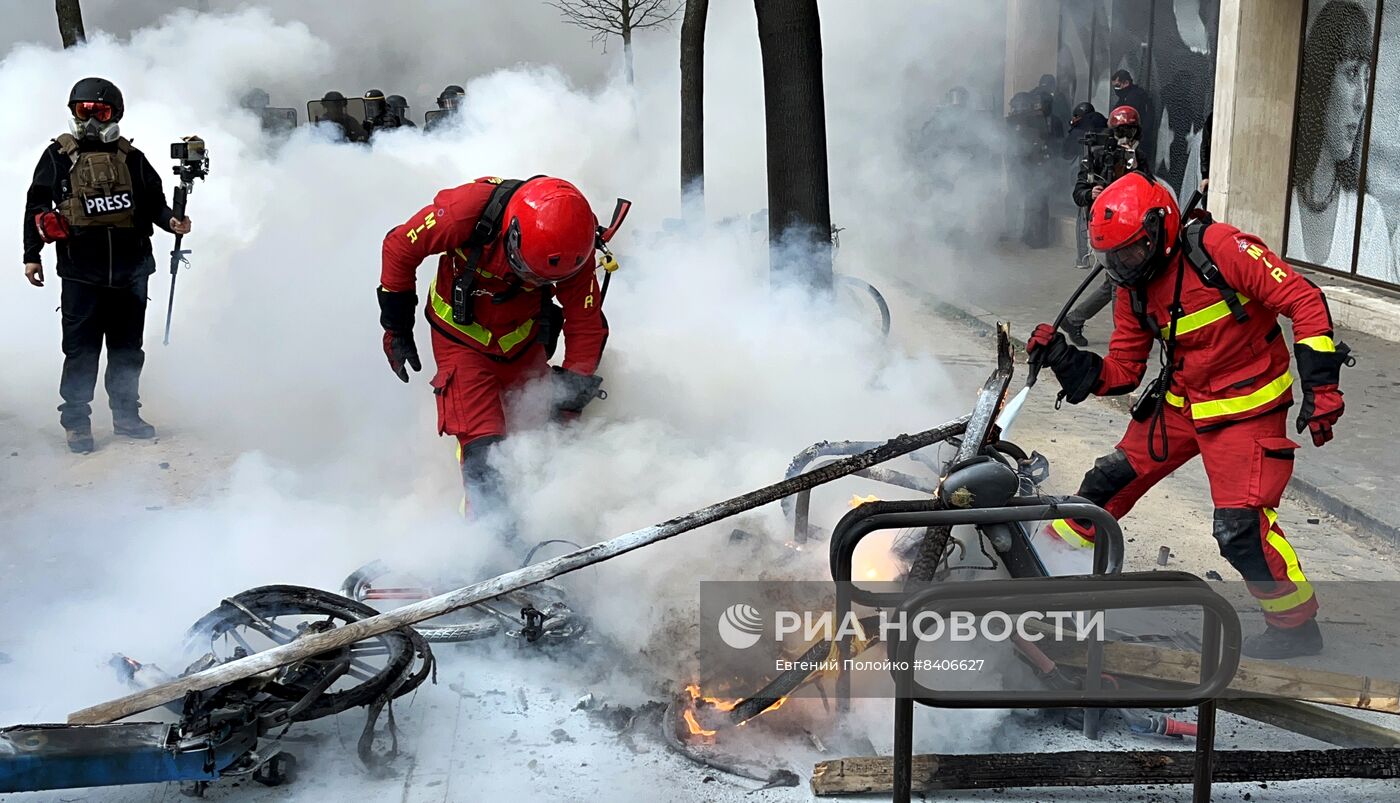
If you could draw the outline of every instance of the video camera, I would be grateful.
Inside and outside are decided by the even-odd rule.
[[[181,184],[190,184],[195,178],[202,179],[208,175],[210,166],[209,155],[203,140],[197,136],[189,136],[171,145],[171,158],[177,161],[177,165],[173,168],[174,172],[181,180]]]
[[[1087,133],[1081,137],[1080,142],[1086,148],[1082,163],[1087,173],[1098,179],[1106,186],[1136,168],[1136,152],[1121,146],[1110,130],[1106,130]]]

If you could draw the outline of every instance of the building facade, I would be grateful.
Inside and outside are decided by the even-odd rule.
[[[1209,166],[1209,207],[1219,217],[1260,235],[1293,263],[1379,285],[1400,289],[1400,0],[1008,0],[1006,87],[1033,85],[1042,74],[1053,74],[1066,105],[1088,100],[1106,115],[1116,101],[1109,79],[1117,70],[1127,70],[1151,100],[1143,142],[1155,172],[1187,199]]]

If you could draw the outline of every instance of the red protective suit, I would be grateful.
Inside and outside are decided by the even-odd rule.
[[[1168,448],[1165,462],[1154,459],[1149,448],[1149,422],[1133,421],[1113,453],[1099,459],[1083,480],[1079,494],[1121,518],[1150,487],[1199,453],[1203,459],[1215,507],[1214,530],[1222,554],[1243,576],[1271,624],[1291,628],[1313,617],[1318,609],[1313,591],[1279,525],[1275,510],[1291,474],[1296,443],[1286,437],[1287,409],[1293,402],[1290,350],[1277,319],[1280,313],[1292,320],[1295,341],[1321,353],[1333,351],[1332,324],[1323,293],[1253,236],[1217,222],[1206,229],[1202,242],[1249,317],[1236,321],[1218,289],[1207,284],[1179,251],[1143,288],[1118,290],[1115,305],[1115,328],[1092,392],[1097,395],[1125,394],[1141,384],[1155,342],[1166,337],[1179,269],[1184,270],[1175,354],[1178,361],[1164,415]],[[1082,520],[1053,521],[1051,530],[1073,546],[1092,546],[1093,527]]]
[[[432,341],[437,371],[432,383],[438,406],[440,434],[454,435],[464,445],[482,437],[505,434],[504,393],[547,371],[544,349],[538,338],[544,306],[555,296],[563,309],[564,369],[587,376],[595,372],[608,334],[594,271],[588,269],[551,287],[527,287],[509,270],[501,237],[487,244],[476,267],[478,276],[473,289],[473,323],[463,326],[453,322],[449,292],[454,279],[468,267],[464,245],[499,180],[485,177],[464,185],[440,191],[432,202],[384,237],[381,287],[390,292],[415,291],[417,266],[430,255],[441,254],[436,275],[429,287],[426,316],[433,330]]]

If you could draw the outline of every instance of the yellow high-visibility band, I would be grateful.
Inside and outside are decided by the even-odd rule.
[[[1223,300],[1202,309],[1184,316],[1178,319],[1176,333],[1178,337],[1209,325],[1231,315],[1228,303]],[[1251,301],[1242,294],[1236,292],[1236,297],[1242,305],[1247,305]],[[1161,330],[1161,335],[1164,339],[1170,335],[1170,326],[1164,326]]]
[[[1305,603],[1314,597],[1314,591],[1302,569],[1296,553],[1287,540],[1275,527],[1277,520],[1277,511],[1271,508],[1264,508],[1268,528],[1265,534],[1265,541],[1278,552],[1285,562],[1287,578],[1297,586],[1294,592],[1277,598],[1258,601],[1265,611],[1277,613],[1291,610]]]
[[[1296,341],[1296,345],[1304,345],[1316,352],[1323,353],[1330,353],[1335,352],[1335,345],[1333,339],[1329,336],[1324,335],[1305,338]]]
[[[452,305],[436,292],[436,277],[429,287],[430,304],[435,314],[443,323],[467,337],[485,346],[491,345],[493,336],[490,330],[475,322],[464,326],[453,322]],[[503,353],[507,353],[521,343],[528,339],[533,331],[534,320],[530,319],[514,330],[500,336],[497,342]]]
[[[1294,379],[1290,373],[1284,374],[1255,391],[1244,396],[1195,403],[1191,405],[1191,415],[1194,421],[1226,415],[1231,415],[1250,411],[1274,402],[1290,389]]]
[[[1168,404],[1180,408],[1184,408],[1185,404],[1185,398],[1168,391],[1165,394],[1165,399]]]
[[[1071,527],[1067,520],[1063,519],[1057,519],[1052,522],[1052,526],[1056,533],[1071,546],[1079,548],[1093,549],[1094,543],[1086,539]]]

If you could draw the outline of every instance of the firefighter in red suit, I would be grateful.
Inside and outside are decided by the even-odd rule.
[[[1114,452],[1098,459],[1085,476],[1078,493],[1121,519],[1154,484],[1197,455],[1202,456],[1214,504],[1213,531],[1222,555],[1239,571],[1264,612],[1268,629],[1244,642],[1246,656],[1273,659],[1320,653],[1323,643],[1316,619],[1318,604],[1296,554],[1280,528],[1276,509],[1292,471],[1296,444],[1286,436],[1288,409],[1294,401],[1289,349],[1277,316],[1290,318],[1303,400],[1296,422],[1299,434],[1307,429],[1318,447],[1327,442],[1344,408],[1338,381],[1341,366],[1351,362],[1346,344],[1336,342],[1324,293],[1252,235],[1204,216],[1184,223],[1169,189],[1135,172],[1111,184],[1091,206],[1090,244],[1120,291],[1116,295],[1114,330],[1106,356],[1076,349],[1047,323],[1036,328],[1026,348],[1054,371],[1066,400],[1076,404],[1090,395],[1123,395],[1139,387],[1155,342],[1163,343],[1162,373],[1134,407],[1133,419]],[[1094,532],[1088,521],[1058,520],[1048,529],[1073,546],[1092,546]]]
[[[441,254],[425,308],[437,370],[431,384],[437,403],[439,433],[457,437],[464,485],[472,515],[505,515],[505,486],[487,458],[507,431],[503,395],[533,379],[550,376],[556,414],[573,418],[598,392],[595,374],[608,334],[594,269],[599,222],[579,189],[561,179],[541,176],[523,181],[484,178],[437,193],[433,202],[390,231],[383,242],[379,298],[384,350],[394,374],[407,383],[407,367],[422,370],[412,331],[417,307],[416,268],[428,255]],[[549,367],[548,355],[562,332],[566,348],[562,367]]]

